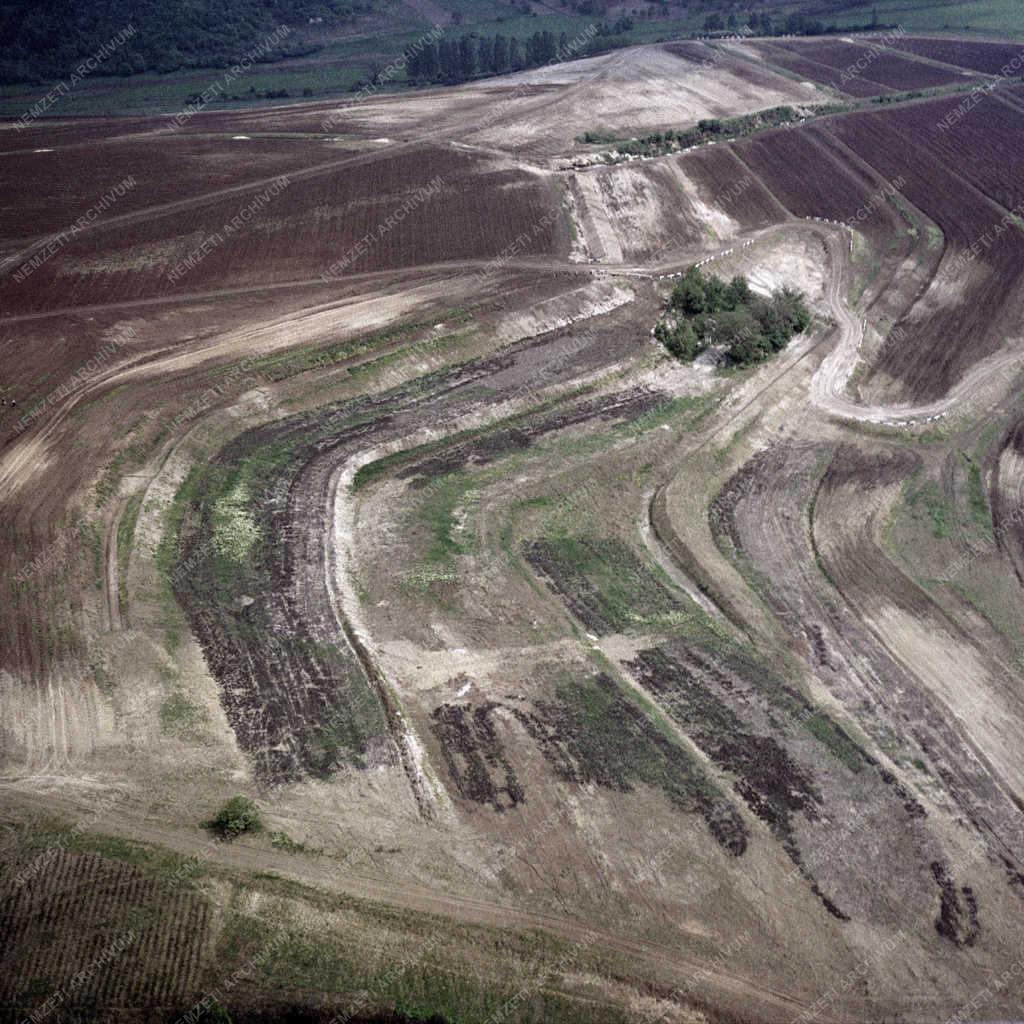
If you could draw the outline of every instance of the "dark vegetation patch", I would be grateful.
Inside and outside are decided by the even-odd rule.
[[[808,771],[793,760],[772,737],[751,734],[743,721],[700,681],[700,669],[714,671],[709,662],[683,665],[658,649],[650,649],[640,653],[628,666],[643,685],[717,763],[737,777],[736,788],[758,816],[787,844],[795,848],[792,832],[791,816],[799,811],[811,820],[816,819],[821,798]]]
[[[229,799],[211,820],[206,823],[206,827],[225,840],[232,840],[243,834],[262,831],[263,827],[261,815],[255,801],[240,795]]]
[[[764,821],[830,914],[844,921],[849,919],[820,888],[805,866],[796,839],[794,818],[798,813],[808,822],[818,821],[823,799],[809,768],[798,763],[776,738],[752,726],[726,702],[724,695],[730,695],[742,708],[750,699],[736,689],[739,679],[696,651],[688,651],[677,657],[657,648],[643,651],[627,666],[637,680],[718,766],[735,777],[734,787],[756,816]],[[831,735],[823,740],[828,744],[837,736],[859,751],[841,730],[820,713],[810,720],[812,735],[817,727],[830,729]]]
[[[406,73],[409,80],[418,84],[459,84],[475,79],[521,71],[530,68],[580,58],[608,47],[609,39],[632,31],[634,23],[632,18],[625,17],[611,23],[600,21],[594,27],[594,38],[584,42],[579,36],[571,40],[568,32],[557,33],[544,29],[521,38],[499,32],[493,35],[463,33],[457,38],[443,38],[437,42],[419,39],[407,51]]]
[[[667,311],[654,328],[655,336],[674,357],[689,362],[710,346],[722,347],[728,361],[735,365],[746,366],[762,362],[785,347],[793,336],[805,330],[812,320],[801,292],[786,286],[774,290],[768,300],[755,294],[744,276],[736,275],[728,284],[696,267],[692,267],[673,289]]]
[[[200,857],[186,857],[158,848],[80,830],[69,822],[35,819],[4,823],[7,838],[0,853],[0,976],[1,1020],[8,1024],[49,1016],[51,1020],[95,1024],[200,1021],[204,1024],[336,1021],[469,1024],[498,1019],[513,1005],[522,1024],[622,1024],[633,1018],[614,1004],[595,1004],[558,989],[567,963],[614,977],[626,976],[616,960],[537,932],[472,925],[371,900],[325,892],[270,874],[246,873],[244,880]],[[217,928],[211,928],[211,906],[201,891],[211,879],[218,882]],[[307,927],[311,912],[343,919],[344,925]],[[523,994],[523,974],[547,980],[542,992]]]
[[[671,590],[619,539],[585,536],[544,538],[525,544],[524,554],[531,566],[547,580],[577,618],[598,635],[663,627],[679,621],[687,614]]]
[[[175,503],[162,557],[175,592],[204,648],[209,666],[220,683],[222,704],[242,748],[249,753],[260,778],[276,781],[309,773],[323,777],[343,763],[363,764],[370,755],[386,756],[381,743],[387,731],[383,711],[353,651],[338,643],[332,622],[315,620],[288,602],[295,565],[289,547],[280,541],[295,534],[292,487],[301,464],[297,442],[283,437],[269,438],[256,432],[231,445],[209,465],[191,475]],[[350,438],[367,430],[364,424],[337,433]],[[175,563],[173,543],[180,536],[180,555]]]
[[[183,1006],[163,1017],[165,1024],[180,1024],[185,1020],[196,1019],[204,1024],[338,1024],[343,1021],[347,1024],[454,1024],[453,1019],[438,1013],[422,1016],[397,1012],[358,1010],[343,1015],[333,1008],[319,1008],[307,1005],[275,1002],[268,999],[262,1001],[260,1006],[245,1005],[241,1007],[229,999],[230,1010],[220,1009],[219,1013],[212,1007],[197,1018],[189,1018],[188,1014],[199,1012],[200,1003],[189,1006]],[[97,1020],[94,1024],[107,1024],[102,1020]]]
[[[630,422],[666,403],[666,396],[640,387],[608,396],[584,401],[566,410],[538,419],[534,416],[520,417],[522,425],[481,433],[462,442],[453,444],[449,440],[441,453],[415,462],[397,471],[394,477],[409,480],[413,488],[423,488],[436,478],[474,466],[484,466],[513,452],[528,449],[539,439],[553,432],[595,420],[610,423]]]
[[[841,2],[838,5],[834,2],[816,5],[818,9],[810,13],[798,10],[773,9],[768,5],[756,10],[750,10],[745,17],[740,17],[734,9],[727,15],[719,11],[713,11],[704,16],[703,27],[706,32],[731,34],[744,25],[756,36],[818,36],[839,33],[846,34],[863,31],[876,31],[898,28],[879,21],[877,8],[873,10],[871,20],[859,24],[851,23],[840,25],[835,22],[824,22],[814,14],[845,14],[849,4]]]
[[[740,856],[746,849],[748,831],[736,811],[690,755],[662,731],[635,702],[625,698],[611,677],[601,673],[591,681],[559,685],[552,700],[536,700],[532,709],[492,701],[478,706],[445,704],[434,710],[432,727],[457,788],[464,798],[500,809],[525,801],[525,796],[510,767],[503,743],[493,725],[496,714],[517,722],[535,742],[556,775],[565,782],[581,785],[593,784],[617,792],[631,792],[640,784],[662,790],[677,809],[702,815],[716,840],[733,855]]]
[[[879,776],[886,785],[890,786],[901,801],[906,812],[910,817],[922,819],[928,816],[925,808],[907,788],[896,777],[893,773],[885,769],[879,769]]]
[[[926,480],[908,485],[906,500],[908,510],[912,519],[926,522],[935,538],[941,539],[949,537],[952,533],[956,524],[956,510],[947,499],[939,483],[931,478]]]
[[[461,796],[476,803],[487,804],[499,812],[524,802],[525,793],[507,757],[504,745],[495,728],[492,712],[504,706],[496,701],[482,704],[442,704],[432,712],[431,728],[438,741],[450,776]]]
[[[937,861],[931,864],[931,872],[940,891],[940,907],[935,926],[939,934],[959,947],[973,946],[980,932],[977,899],[970,886],[956,886],[945,865]]]
[[[206,0],[199,6],[177,0],[159,4],[142,4],[128,0],[112,0],[98,8],[86,8],[66,0],[56,0],[44,8],[18,0],[13,1],[0,12],[0,82],[36,82],[68,75],[80,61],[101,53],[101,73],[125,76],[146,71],[168,72],[187,67],[230,67],[252,49],[259,61],[275,60],[318,48],[295,44],[295,35],[279,29],[306,23],[312,15],[325,16],[332,22],[349,21],[357,11],[368,12],[373,5],[365,0],[282,0],[270,7],[256,0]]]

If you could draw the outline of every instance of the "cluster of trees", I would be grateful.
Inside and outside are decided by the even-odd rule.
[[[576,58],[583,54],[571,50],[568,38],[564,32],[557,36],[549,31],[537,31],[524,40],[498,33],[492,37],[466,33],[457,39],[446,39],[412,48],[406,53],[406,68],[409,79],[418,83],[433,83],[456,84],[478,77],[503,74],[556,61]]]
[[[622,154],[651,157],[681,150],[713,140],[735,138],[798,121],[802,117],[797,110],[789,106],[779,106],[750,114],[727,119],[709,118],[700,120],[695,127],[680,130],[668,129],[628,140],[617,140],[606,132],[588,131],[580,138],[584,143],[595,144],[614,143],[617,151]]]
[[[744,18],[734,10],[725,15],[717,11],[710,13],[705,17],[703,27],[706,32],[736,32],[744,28],[757,35],[817,35],[892,27],[881,25],[876,7],[871,21],[862,25],[840,27],[833,23],[828,24],[799,12],[791,12],[783,18],[774,19],[768,10],[751,10]]]
[[[291,94],[287,88],[258,90],[251,85],[248,91],[241,93],[223,93],[220,98],[236,101],[253,101],[259,99],[273,99],[290,98]],[[204,105],[202,93],[191,93],[186,96],[185,102],[186,106],[191,105],[200,106]],[[303,89],[302,95],[308,97],[313,95],[312,89],[307,87]]]
[[[84,3],[79,0],[5,0],[0,3],[0,83],[39,82],[67,77],[83,61],[94,55],[130,25],[134,30],[129,39],[103,60],[97,74],[127,75],[149,71],[164,72],[197,67],[229,67],[284,25],[299,27],[319,18],[325,23],[346,22],[373,9],[374,0],[213,0],[166,0],[156,3],[133,0],[105,0],[101,3]],[[296,31],[282,38],[280,45],[260,56],[259,60],[275,60],[317,50]]]
[[[776,289],[768,299],[754,294],[745,277],[738,275],[727,283],[692,267],[673,289],[667,312],[655,327],[655,336],[674,357],[689,362],[710,346],[722,347],[729,361],[735,365],[746,366],[761,362],[785,347],[791,338],[805,330],[811,322],[811,315],[800,292],[787,286]]]

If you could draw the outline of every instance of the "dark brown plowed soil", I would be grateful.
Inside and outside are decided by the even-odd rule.
[[[698,183],[713,202],[737,222],[744,231],[766,227],[777,222],[786,210],[752,171],[739,160],[733,147],[717,146],[702,147],[680,156],[679,162],[685,173]]]
[[[835,119],[830,126],[842,140],[890,181],[903,180],[902,193],[938,225],[945,235],[946,254],[937,279],[925,297],[898,322],[865,380],[881,373],[899,381],[909,399],[925,402],[942,396],[976,364],[1003,345],[1007,332],[1019,329],[1020,298],[1024,287],[1024,232],[1003,223],[1005,215],[980,193],[992,179],[959,181],[954,176],[972,173],[959,162],[949,164],[930,154],[927,142],[935,122],[947,114],[951,100],[940,100],[882,113],[857,114]],[[999,104],[983,101],[966,116],[982,127],[993,116],[999,124],[1004,112]]]
[[[965,77],[956,71],[940,68],[891,53],[877,46],[849,43],[831,39],[780,43],[776,45],[792,54],[801,55],[811,60],[834,69],[836,87],[853,95],[860,95],[851,91],[850,83],[859,79],[879,87],[876,92],[881,93],[888,89],[903,91],[932,88],[964,81]]]
[[[846,154],[839,152],[825,133],[815,133],[807,127],[766,133],[738,142],[735,147],[737,155],[789,211],[800,217],[819,217],[856,223],[858,231],[865,235],[879,252],[898,257],[909,251],[910,245],[905,224],[894,206],[883,198],[878,201],[879,185],[877,179],[850,161]]]
[[[1011,66],[1015,57],[1020,58],[1024,49],[1020,43],[984,42],[964,39],[916,38],[911,37],[895,40],[891,43],[892,47],[936,61],[992,75],[1000,75],[1006,67]]]
[[[860,76],[854,76],[840,85],[841,71],[801,53],[787,48],[777,43],[757,43],[755,48],[765,61],[792,72],[811,82],[832,87],[853,97],[864,98],[876,96],[890,91],[885,87]]]
[[[345,154],[334,156],[340,166],[314,171],[315,165],[329,162],[319,150],[306,151],[305,174],[295,169],[251,190],[200,202],[187,187],[176,196],[182,209],[167,205],[126,224],[102,224],[121,212],[116,203],[90,230],[68,236],[55,254],[18,279],[13,272],[0,277],[0,305],[8,314],[52,307],[54,288],[60,292],[62,305],[92,304],[293,280],[328,278],[463,259],[489,259],[510,253],[518,257],[562,255],[568,251],[568,229],[553,189],[545,181],[521,171],[494,166],[478,155],[426,144],[370,163],[357,156],[351,166],[340,165]],[[115,161],[104,165],[105,148],[97,147],[95,173],[115,185],[124,177]]]

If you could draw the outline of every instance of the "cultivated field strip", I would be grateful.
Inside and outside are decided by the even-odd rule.
[[[866,90],[854,92],[850,82],[861,81],[874,87],[874,94],[884,94],[887,90],[902,91],[916,90],[969,82],[970,78],[963,73],[945,69],[907,58],[877,45],[867,46],[852,42],[815,40],[807,42],[789,42],[776,44],[778,48],[795,55],[802,55],[816,63],[832,69],[833,77],[825,82],[854,95],[871,95]]]
[[[0,967],[0,1003],[29,1009],[55,992],[72,991],[78,1004],[102,1007],[181,1006],[197,992],[209,922],[208,903],[187,890],[150,878],[134,866],[94,855],[60,850],[38,854],[45,862],[37,872],[33,864],[23,866],[20,873],[30,875],[12,890],[8,885],[0,900],[0,929],[6,937]]]
[[[157,207],[150,215],[143,210],[131,225],[116,231],[99,227],[64,241],[60,260],[46,259],[20,282],[10,271],[0,278],[0,301],[5,311],[27,313],[52,307],[52,289],[59,288],[66,305],[123,302],[174,295],[199,283],[207,290],[300,279],[312,280],[454,260],[497,257],[511,245],[516,256],[566,254],[569,233],[550,183],[479,155],[437,145],[424,144],[380,160],[330,167],[315,174],[281,174],[253,193],[216,198],[186,211]],[[233,224],[245,207],[262,196],[260,214]]]
[[[989,75],[1000,75],[1015,57],[1020,57],[1024,47],[1020,43],[970,40],[966,39],[905,37],[891,41],[890,46],[942,63],[972,70]]]

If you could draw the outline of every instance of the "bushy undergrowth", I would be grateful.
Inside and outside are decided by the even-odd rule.
[[[693,266],[674,288],[667,311],[655,327],[655,336],[674,357],[689,362],[711,345],[722,347],[728,360],[734,365],[745,366],[761,362],[785,347],[791,338],[809,327],[812,318],[800,291],[784,286],[777,289],[767,298],[755,295],[745,277],[737,275],[727,284]]]

